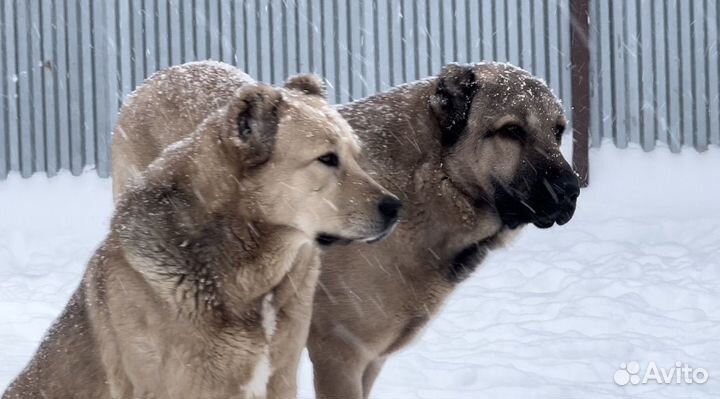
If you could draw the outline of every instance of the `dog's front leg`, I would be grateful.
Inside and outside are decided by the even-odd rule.
[[[373,385],[381,370],[387,358],[383,357],[375,360],[371,362],[366,368],[362,377],[363,393],[364,399],[368,399]]]
[[[286,366],[274,372],[268,383],[268,390],[267,399],[291,399],[297,397],[297,364],[287,364]]]
[[[297,397],[297,372],[301,354],[303,349],[306,345],[310,326],[314,294],[319,272],[320,263],[317,249],[310,246],[305,246],[299,251],[291,269],[280,284],[275,288],[273,305],[278,306],[277,323],[273,338],[272,353],[272,363],[274,370],[268,385],[268,399],[285,399]]]
[[[331,329],[325,328],[324,335],[317,330],[310,333],[307,346],[314,369],[314,378],[316,394],[318,399],[364,399],[363,378],[366,370],[377,355],[372,345],[359,339],[358,335],[341,326],[336,326]],[[314,324],[311,328],[318,328]]]
[[[347,363],[339,366],[336,362],[329,362],[327,363],[314,363],[314,379],[316,395],[317,399],[363,399],[363,392],[362,379],[365,367],[358,364]]]

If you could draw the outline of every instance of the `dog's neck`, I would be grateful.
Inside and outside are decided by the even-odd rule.
[[[278,284],[287,271],[300,247],[308,242],[308,238],[294,228],[267,223],[258,212],[247,211],[252,207],[251,200],[221,196],[213,199],[212,207],[208,207],[208,201],[187,178],[180,164],[162,178],[154,179],[150,176],[128,191],[119,201],[112,225],[113,231],[119,238],[127,259],[171,308],[175,308],[182,317],[191,321],[231,323],[253,322],[262,295]],[[217,185],[230,187],[238,182],[213,180]]]

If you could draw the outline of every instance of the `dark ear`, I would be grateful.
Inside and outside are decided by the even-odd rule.
[[[467,125],[468,116],[473,98],[476,94],[478,85],[475,75],[471,66],[455,64],[448,64],[442,70],[438,78],[436,92],[429,99],[430,110],[438,122],[441,129],[441,142],[444,147],[451,146],[457,142]]]
[[[279,122],[278,109],[283,97],[279,91],[267,85],[261,84],[251,84],[241,88],[236,92],[232,103],[228,109],[228,118],[233,127],[229,133],[232,141],[241,149],[244,160],[251,165],[258,165],[267,161],[270,157],[275,141]]]
[[[284,85],[285,88],[293,90],[297,90],[309,95],[314,95],[326,98],[326,93],[325,86],[322,80],[318,76],[311,74],[298,74],[288,78]]]

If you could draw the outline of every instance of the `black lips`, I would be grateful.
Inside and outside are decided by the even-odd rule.
[[[345,245],[350,243],[351,240],[334,235],[321,233],[316,236],[316,241],[319,245],[324,246],[329,246],[335,244],[341,244]]]
[[[576,200],[579,195],[579,182],[573,171],[551,174],[547,173],[532,182],[520,179],[507,186],[495,182],[495,202],[497,211],[503,223],[512,230],[524,224],[532,223],[541,228],[549,228],[554,224],[563,225],[571,219],[575,210]],[[529,192],[525,192],[517,187],[530,187]]]

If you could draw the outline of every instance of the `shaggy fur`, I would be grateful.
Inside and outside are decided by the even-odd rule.
[[[405,206],[398,229],[387,240],[372,247],[360,244],[328,249],[321,258],[323,264],[308,346],[314,366],[317,397],[325,399],[359,399],[368,397],[374,381],[388,356],[407,345],[436,313],[449,295],[482,261],[487,253],[507,241],[525,224],[532,223],[547,227],[553,223],[566,223],[572,215],[578,191],[577,179],[559,151],[559,137],[566,123],[560,103],[545,84],[524,71],[506,64],[450,65],[435,77],[401,86],[339,108],[364,143],[368,153],[366,167],[377,174],[379,181],[399,194]]]
[[[386,234],[395,222],[378,210],[378,203],[392,197],[353,162],[359,147],[349,127],[318,94],[323,91],[315,77],[301,78],[303,90],[279,89],[255,83],[225,65],[196,63],[166,70],[151,77],[128,101],[121,112],[115,138],[145,144],[121,159],[140,159],[152,149],[163,150],[147,158],[153,161],[141,166],[125,163],[137,172],[120,187],[110,233],[91,260],[81,284],[31,362],[5,393],[3,399],[18,398],[295,398],[297,365],[308,334],[314,291],[319,271],[317,235],[329,234],[350,239],[371,239]],[[336,153],[343,167],[331,167],[316,159],[326,153]],[[182,139],[170,145],[158,142],[163,133]],[[217,89],[232,76],[239,78],[232,89]]]
[[[433,77],[399,87],[338,108],[340,113],[355,129],[367,150],[363,165],[384,185],[400,195],[404,205],[397,231],[384,241],[370,246],[362,243],[330,248],[321,256],[323,268],[317,290],[308,347],[314,365],[316,390],[319,398],[356,399],[368,397],[373,383],[387,357],[408,344],[437,312],[456,286],[475,270],[489,251],[507,241],[529,222],[541,227],[566,223],[572,216],[579,191],[577,179],[559,151],[560,137],[567,123],[561,106],[546,84],[520,69],[506,64],[451,65]],[[142,151],[139,145],[113,146],[114,154],[125,156]],[[115,170],[135,167],[132,162],[114,163]],[[167,139],[157,135],[147,141]]]

